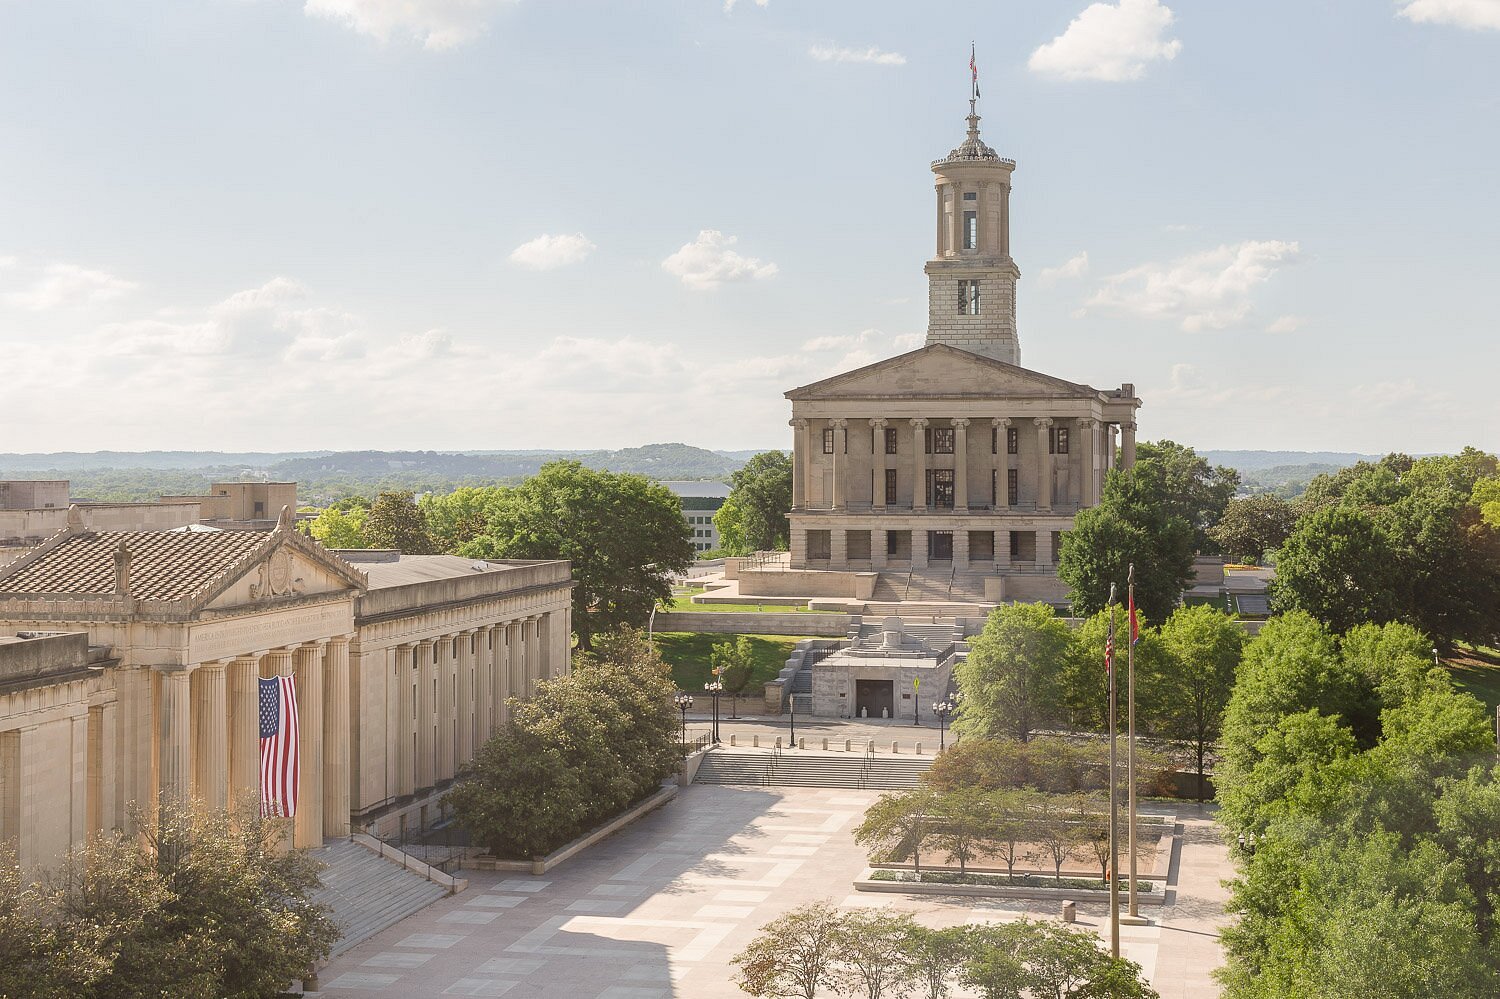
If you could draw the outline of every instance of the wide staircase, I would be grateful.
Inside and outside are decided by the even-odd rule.
[[[880,572],[870,602],[882,604],[904,602],[985,604],[983,576],[963,573],[955,574],[929,570],[906,573],[890,570]]]
[[[323,888],[313,897],[315,901],[329,906],[343,935],[331,951],[336,956],[448,894],[447,889],[350,840],[330,840],[320,849],[313,851],[312,856],[328,866],[322,873]]]
[[[854,752],[845,753],[798,750],[731,750],[719,748],[705,754],[694,779],[695,783],[734,785],[791,786],[868,789],[901,789],[915,787],[932,764],[931,756],[908,756]]]

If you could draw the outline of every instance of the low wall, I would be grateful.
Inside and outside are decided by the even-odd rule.
[[[854,618],[847,614],[791,612],[782,613],[670,611],[657,613],[654,620],[654,630],[658,632],[699,632],[737,634],[760,634],[829,637],[845,637]]]
[[[783,596],[860,598],[861,582],[860,577],[869,577],[863,598],[867,598],[873,591],[876,574],[872,572],[821,570],[748,570],[742,567],[738,570],[739,591],[742,596]]]

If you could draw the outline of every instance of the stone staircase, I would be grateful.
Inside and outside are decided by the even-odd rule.
[[[328,866],[322,873],[323,888],[313,897],[315,901],[329,906],[343,935],[333,948],[332,955],[340,954],[448,894],[447,889],[350,840],[329,840],[311,855]]]
[[[984,603],[984,576],[962,573],[954,575],[929,569],[909,574],[890,570],[880,572],[870,602],[879,603],[915,602],[920,603]]]
[[[797,786],[869,789],[901,789],[915,787],[932,763],[932,756],[910,756],[794,750],[727,750],[722,748],[707,752],[694,778],[695,783],[736,785]]]

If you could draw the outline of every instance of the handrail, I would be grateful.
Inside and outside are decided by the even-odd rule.
[[[866,748],[861,761],[861,767],[859,777],[859,787],[867,790],[874,756],[874,744],[872,740],[866,743]]]

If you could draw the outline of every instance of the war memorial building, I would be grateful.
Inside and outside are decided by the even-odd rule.
[[[1012,161],[981,141],[978,116],[971,101],[967,138],[934,164],[936,253],[926,265],[929,295],[927,338],[919,349],[791,390],[794,466],[789,565],[739,568],[739,592],[745,596],[798,594],[893,602],[914,591],[930,598],[938,581],[949,598],[988,605],[1007,600],[1062,600],[1066,590],[1056,577],[1057,544],[1079,510],[1098,503],[1106,471],[1119,459],[1127,467],[1134,463],[1137,399],[1132,384],[1102,390],[1021,367],[1016,315],[1018,269],[1009,244]]]

